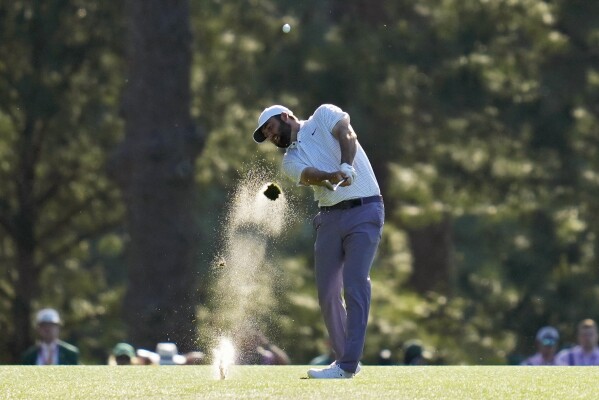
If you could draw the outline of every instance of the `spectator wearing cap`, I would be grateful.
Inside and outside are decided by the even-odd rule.
[[[121,342],[123,343],[119,343],[113,348],[111,356],[109,359],[109,365],[131,365],[135,363],[135,351],[134,347],[127,343]]]
[[[160,356],[159,365],[182,365],[186,364],[186,357],[178,353],[178,349],[175,343],[165,342],[157,343],[156,352]]]
[[[63,341],[59,340],[59,333],[62,322],[58,313],[55,309],[47,308],[39,311],[36,316],[36,325],[39,338],[38,342],[25,351],[22,356],[22,364],[27,365],[75,365],[79,364],[79,350],[74,346]]]
[[[418,366],[419,365],[427,365],[431,357],[431,354],[425,350],[423,344],[418,340],[410,340],[404,344],[404,357],[403,361],[404,365]]]
[[[290,360],[285,351],[269,341],[265,335],[256,330],[249,329],[241,339],[238,345],[238,355],[237,362],[241,365],[290,365]]]
[[[578,345],[571,348],[562,350],[556,357],[558,365],[573,366],[594,366],[599,365],[599,353],[598,342],[599,338],[598,333],[597,326],[594,320],[590,319],[585,319],[578,324],[577,329],[577,333]]]
[[[539,366],[543,366],[556,365],[556,357],[555,357],[559,340],[559,334],[556,328],[550,326],[546,326],[539,329],[536,336],[537,353],[524,360],[520,365]]]
[[[311,365],[331,365],[335,360],[335,354],[331,346],[331,344],[330,339],[327,339],[326,342],[327,351],[323,353],[312,359],[309,363]]]

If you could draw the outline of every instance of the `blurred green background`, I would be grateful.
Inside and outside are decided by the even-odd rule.
[[[157,341],[175,340],[183,351],[207,348],[214,318],[211,288],[216,277],[210,267],[221,250],[228,200],[236,187],[255,167],[276,172],[283,154],[272,146],[257,146],[250,138],[260,111],[271,103],[285,104],[304,120],[321,103],[335,103],[350,114],[353,126],[376,171],[386,204],[385,232],[372,273],[373,301],[363,362],[377,363],[379,350],[389,348],[395,361],[401,361],[403,343],[419,338],[438,364],[506,364],[534,351],[534,335],[541,325],[552,324],[562,332],[562,346],[574,341],[575,323],[584,318],[599,318],[597,256],[599,248],[599,2],[584,0],[300,0],[194,1],[0,0],[0,332],[0,363],[12,363],[34,339],[32,316],[39,307],[57,307],[65,321],[61,337],[79,347],[85,364],[103,364],[115,342],[124,341],[152,350]],[[310,192],[280,179],[294,212],[283,238],[272,246],[270,256],[282,271],[275,290],[277,301],[260,317],[269,338],[287,351],[294,363],[305,363],[326,350],[326,333],[320,317],[313,284],[311,216],[317,211]],[[292,25],[289,34],[281,31],[284,22]]]

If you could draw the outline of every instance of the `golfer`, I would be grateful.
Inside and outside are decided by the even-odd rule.
[[[316,231],[315,254],[315,273],[320,307],[330,338],[336,361],[327,368],[308,370],[308,377],[320,379],[338,379],[351,378],[360,371],[359,363],[363,350],[371,297],[370,269],[381,238],[384,219],[384,207],[378,184],[369,161],[350,124],[349,115],[334,105],[327,104],[319,106],[310,118],[304,121],[299,121],[287,107],[274,105],[265,109],[258,118],[258,126],[252,136],[257,143],[269,141],[278,147],[286,149],[282,164],[283,173],[300,185],[311,186],[320,211],[314,218],[313,224]]]

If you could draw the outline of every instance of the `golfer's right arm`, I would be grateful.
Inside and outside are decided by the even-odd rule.
[[[322,186],[330,189],[333,184],[337,183],[345,177],[341,171],[328,172],[320,170],[314,167],[307,165],[296,158],[287,154],[285,154],[282,165],[282,167],[284,174],[299,185],[310,186]]]
[[[301,174],[300,183],[304,185],[327,186],[326,180],[327,181],[333,184],[337,183],[343,179],[344,177],[341,171],[329,172],[322,171],[316,168],[312,167],[306,167]]]

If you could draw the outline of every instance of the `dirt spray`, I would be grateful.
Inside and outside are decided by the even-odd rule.
[[[267,315],[272,308],[274,300],[272,289],[276,273],[268,258],[268,247],[283,233],[286,222],[287,200],[279,185],[264,177],[254,175],[245,179],[238,186],[230,202],[222,246],[222,252],[214,264],[214,269],[217,274],[214,303],[216,307],[214,313],[218,332],[213,353],[215,375],[225,380],[229,373],[229,367],[235,363],[235,349],[233,344],[239,340],[250,331],[259,331],[261,327],[255,326],[260,316]]]

